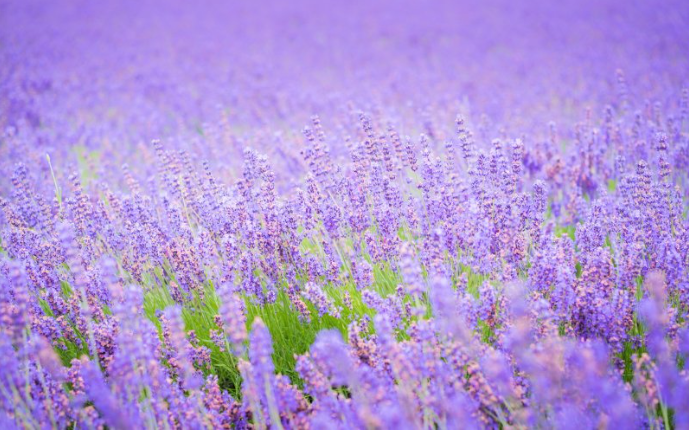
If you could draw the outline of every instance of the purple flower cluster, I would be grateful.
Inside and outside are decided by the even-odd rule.
[[[269,2],[265,5],[212,1],[201,6],[181,1],[44,2],[29,0],[0,6],[0,428],[689,428],[689,97],[689,6],[678,0],[655,4],[610,1],[460,2]]]

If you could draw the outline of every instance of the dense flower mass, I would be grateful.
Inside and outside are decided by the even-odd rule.
[[[529,1],[348,1],[240,2],[25,0],[0,2],[0,428],[394,428],[405,429],[504,428],[689,428],[689,3],[600,0]]]

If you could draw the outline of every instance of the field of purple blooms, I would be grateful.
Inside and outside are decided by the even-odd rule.
[[[0,429],[396,428],[401,429],[530,428],[689,429],[689,4],[684,0],[438,1],[396,0],[313,1],[0,0]]]

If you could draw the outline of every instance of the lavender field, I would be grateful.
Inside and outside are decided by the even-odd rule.
[[[0,0],[0,429],[266,429],[594,429],[689,429],[689,4],[686,0],[434,1],[408,0],[296,1]]]

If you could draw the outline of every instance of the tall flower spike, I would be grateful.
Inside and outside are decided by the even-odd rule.
[[[236,292],[227,284],[223,284],[218,289],[219,297],[221,301],[220,310],[220,317],[223,323],[223,328],[229,344],[232,349],[235,353],[241,353],[244,349],[244,343],[248,337],[246,329],[246,322],[245,311],[243,302]]]

